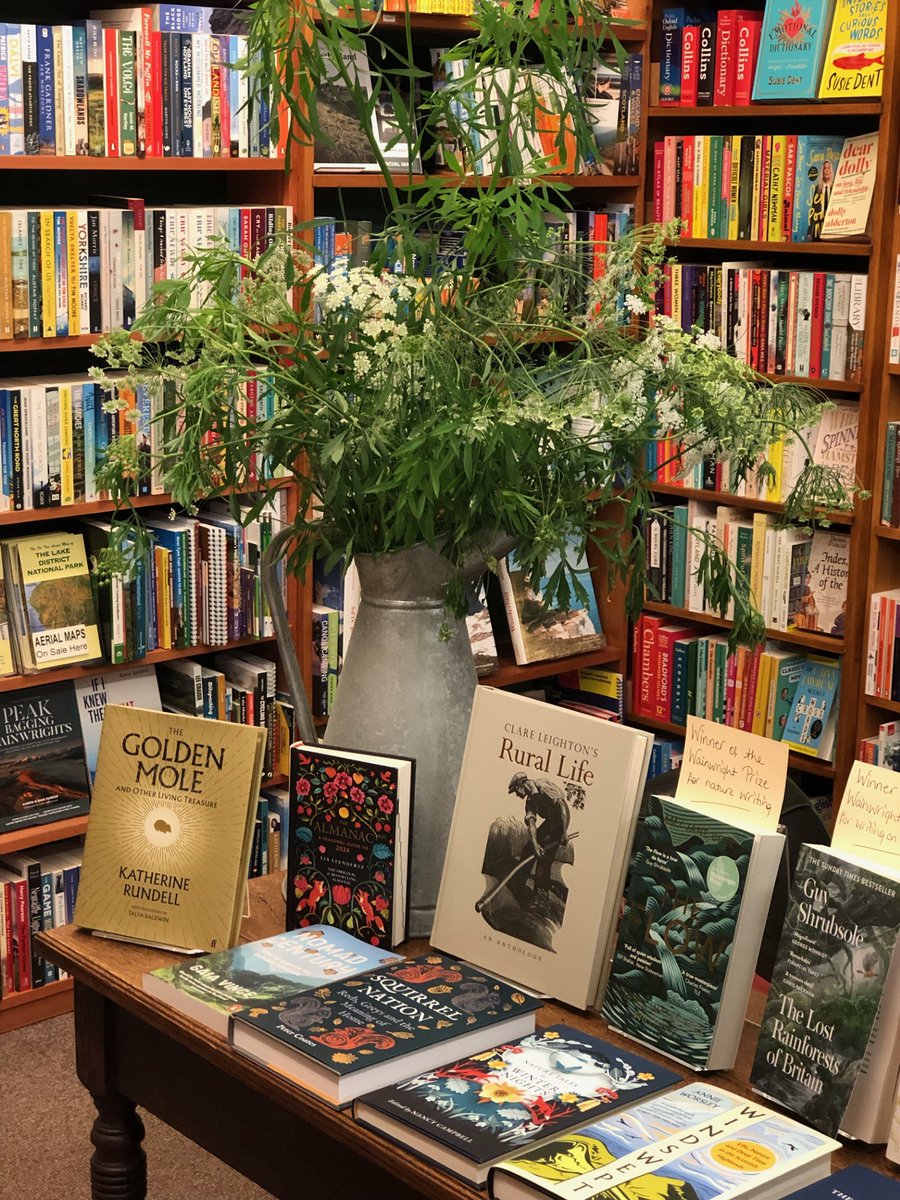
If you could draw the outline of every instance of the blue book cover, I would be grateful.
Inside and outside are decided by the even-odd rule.
[[[156,27],[161,31],[192,33],[241,34],[246,32],[249,13],[244,10],[229,8],[177,4],[173,3],[157,3],[156,8]]]
[[[272,1004],[310,989],[402,962],[404,956],[374,947],[338,929],[323,925],[312,925],[219,952],[185,959],[154,970],[144,976],[144,989],[225,1034],[230,1013]]]
[[[659,98],[660,104],[679,104],[681,96],[682,62],[682,30],[687,25],[698,25],[702,22],[699,15],[686,8],[666,8],[662,10],[661,27]]]
[[[900,1181],[862,1165],[854,1165],[842,1169],[830,1176],[790,1194],[785,1200],[900,1200]]]
[[[372,1125],[395,1140],[427,1155],[429,1144],[441,1146],[441,1164],[476,1186],[484,1183],[491,1165],[526,1147],[534,1148],[593,1117],[632,1105],[681,1081],[678,1075],[629,1051],[564,1025],[552,1025],[509,1044],[497,1045],[488,1053],[464,1058],[362,1097],[353,1113],[362,1124]]]
[[[752,93],[753,101],[768,100],[797,101],[816,99],[833,0],[804,0],[803,4],[786,0],[767,0]]]
[[[836,661],[828,661],[809,658],[803,664],[781,740],[796,752],[815,757],[824,756],[824,752],[829,751],[826,735],[836,704],[840,677],[840,664]]]
[[[53,57],[53,28],[48,25],[37,25],[37,63],[39,154],[56,154],[56,132]]]
[[[822,224],[839,162],[844,139],[839,135],[815,134],[798,135],[795,180],[795,189],[791,241],[811,241],[820,239]]]
[[[67,280],[68,266],[67,214],[63,211],[55,211],[54,216],[54,275],[57,283],[56,322],[56,336],[67,336],[69,331],[69,323],[67,302],[69,292]]]

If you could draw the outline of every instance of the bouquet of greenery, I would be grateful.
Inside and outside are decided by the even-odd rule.
[[[592,160],[592,135],[577,84],[608,49],[608,21],[599,7],[562,0],[545,0],[535,21],[530,0],[478,4],[471,35],[443,56],[455,65],[445,86],[413,100],[424,79],[407,17],[399,36],[373,21],[359,4],[313,10],[292,0],[258,0],[253,12],[248,63],[287,130],[288,154],[322,136],[315,106],[320,87],[338,71],[384,175],[387,220],[367,262],[316,265],[302,226],[251,263],[221,240],[190,257],[186,277],[161,284],[136,326],[144,341],[113,334],[99,347],[116,406],[138,377],[173,383],[181,410],[168,441],[164,477],[175,502],[191,511],[202,498],[247,489],[252,455],[291,474],[300,492],[290,564],[302,569],[316,550],[332,558],[384,553],[424,543],[440,551],[458,572],[447,602],[458,614],[463,608],[462,565],[501,533],[515,540],[518,560],[535,581],[554,552],[564,560],[543,590],[549,602],[567,607],[584,585],[564,564],[567,546],[591,542],[629,586],[629,604],[638,609],[645,584],[643,526],[655,503],[643,456],[647,441],[665,433],[686,469],[699,457],[727,458],[735,480],[764,464],[769,445],[816,422],[822,398],[805,389],[767,381],[729,355],[712,333],[682,330],[651,313],[672,228],[634,229],[609,248],[603,277],[587,286],[575,256],[560,252],[553,226],[564,219],[572,195],[565,178]],[[762,624],[723,549],[710,538],[700,567],[707,594],[721,613],[735,600],[734,638],[760,637]],[[392,173],[372,121],[374,104],[387,92],[401,136],[428,167],[441,141],[444,173],[423,177]],[[850,498],[834,473],[809,462],[786,508],[791,520],[846,506]],[[102,481],[126,509],[141,465],[133,437],[121,437],[109,450]],[[235,401],[249,380],[265,377],[278,399],[275,416],[251,420]],[[127,519],[114,542],[108,565],[141,534]],[[436,238],[453,229],[461,249],[449,262],[436,252]],[[363,87],[352,63],[367,46],[374,86]],[[549,125],[557,131],[550,148],[534,134]],[[486,176],[467,173],[479,161],[493,164]]]

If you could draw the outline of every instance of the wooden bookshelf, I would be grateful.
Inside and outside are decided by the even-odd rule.
[[[868,258],[873,252],[872,244],[861,242],[819,241],[807,242],[776,242],[752,240],[738,240],[699,238],[682,238],[669,244],[681,250],[691,249],[723,251],[731,255],[742,253],[766,255],[814,255],[819,258],[837,257]]]
[[[762,125],[773,117],[812,118],[819,121],[839,117],[881,116],[882,110],[882,101],[863,100],[842,102],[799,102],[794,104],[760,103],[738,106],[707,106],[651,105],[648,110],[649,118],[676,121],[702,119],[711,120],[758,119]]]
[[[779,515],[784,513],[785,508],[784,503],[760,500],[754,498],[709,490],[683,487],[677,484],[654,483],[652,491],[662,495],[700,501],[715,505],[719,504]],[[836,526],[852,525],[854,521],[854,512],[837,511],[833,513],[821,514],[821,518]]]
[[[73,986],[71,979],[65,979],[41,987],[32,991],[11,994],[0,999],[0,1035],[36,1022],[58,1016],[71,1011]]]
[[[152,158],[125,157],[115,158],[81,156],[30,156],[0,156],[0,172],[21,170],[41,172],[70,171],[112,173],[184,172],[205,174],[212,173],[248,173],[257,174],[269,172],[284,175],[284,160],[279,158]]]
[[[766,629],[766,638],[800,647],[814,653],[824,653],[842,656],[845,651],[844,639],[825,635],[796,630],[788,630]],[[724,630],[731,629],[732,621],[714,614],[698,613],[691,610],[652,600],[645,600],[643,607],[645,611],[661,614],[675,620],[713,626]]]
[[[88,819],[86,815],[15,830],[0,834],[0,856],[83,835],[87,829]]]
[[[625,653],[621,648],[607,647],[601,650],[523,665],[518,665],[512,660],[502,656],[498,668],[479,678],[479,683],[486,686],[504,687],[552,676],[562,672],[620,663],[624,663]]]
[[[577,176],[560,174],[543,176],[542,180],[549,188],[557,185],[576,190],[610,189],[633,190],[638,187],[640,177],[620,175],[597,175]],[[313,188],[320,189],[387,189],[387,184],[380,172],[343,171],[317,171],[313,176]],[[426,177],[422,174],[396,173],[393,177],[395,185],[399,188],[421,185],[427,179],[439,178],[447,187],[473,188],[486,185],[488,176],[477,177],[449,174]],[[511,183],[512,179],[503,179],[499,181],[503,185]]]

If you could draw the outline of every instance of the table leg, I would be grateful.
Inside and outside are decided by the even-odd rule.
[[[115,1006],[98,994],[76,980],[74,1001],[75,1017],[76,1065],[79,1079],[91,1094],[98,1114],[92,1129],[91,1140],[95,1148],[90,1163],[92,1200],[146,1200],[146,1156],[141,1144],[145,1131],[133,1102],[117,1090],[112,1025],[115,1019]]]

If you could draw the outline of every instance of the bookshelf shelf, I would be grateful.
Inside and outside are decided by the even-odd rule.
[[[816,652],[822,652],[837,655],[843,655],[845,650],[844,640],[826,635],[793,630],[766,629],[766,637],[772,640],[797,645]],[[713,626],[724,629],[730,629],[733,621],[712,614],[700,613],[661,602],[645,600],[643,610],[668,616],[674,619],[694,622]]]
[[[219,653],[266,644],[275,644],[277,639],[273,636],[259,637],[246,637],[218,646],[194,646],[175,649],[163,649],[150,652],[142,658],[123,664],[95,663],[86,665],[74,665],[27,675],[14,675],[0,679],[0,693],[13,691],[42,684],[125,670],[131,670],[147,665],[213,653]]]
[[[888,698],[875,696],[867,693],[864,698],[866,704],[896,714],[900,714],[900,701],[895,701]]]
[[[0,1034],[71,1011],[72,1003],[73,980],[69,978],[39,988],[33,991],[14,993],[0,999]]]
[[[794,104],[756,104],[736,106],[705,106],[699,107],[671,105],[651,105],[647,111],[650,119],[732,119],[757,118],[763,120],[773,117],[812,117],[879,116],[882,111],[882,103],[877,101],[800,103]]]
[[[765,378],[772,382],[804,386],[819,391],[836,393],[849,396],[861,394],[863,387],[861,383],[842,380],[820,379],[798,376],[791,376],[763,373]]]
[[[456,15],[433,13],[412,13],[410,17],[410,27],[413,34],[423,34],[432,32],[463,36],[470,32],[474,27],[473,23],[469,18]],[[647,27],[643,22],[623,23],[616,22],[610,25],[609,34],[624,44],[644,42],[647,32]],[[386,12],[382,11],[378,17],[378,24],[383,27],[389,26],[405,27],[406,14],[402,12]]]
[[[171,172],[236,173],[284,172],[284,160],[277,158],[139,158],[135,157],[113,158],[82,156],[0,156],[0,172],[16,170],[47,172],[62,171],[127,173],[136,172]]]
[[[589,667],[624,661],[625,653],[622,649],[608,646],[603,649],[583,654],[537,662],[522,666],[517,665],[511,660],[501,656],[500,666],[489,674],[479,677],[479,685],[503,687],[518,683],[552,676],[565,671],[580,670]]]
[[[542,178],[548,186],[563,185],[570,188],[587,190],[602,189],[634,189],[640,185],[640,177],[619,175],[549,175]],[[313,187],[317,189],[385,189],[387,184],[379,172],[342,172],[320,171],[313,175]],[[426,176],[422,174],[395,174],[393,178],[397,187],[421,185],[428,178],[438,178],[447,186],[470,188],[485,184],[490,177],[480,177],[449,175]],[[501,178],[500,183],[504,185],[513,181]]]
[[[750,497],[739,496],[727,493],[683,487],[675,484],[658,483],[653,485],[653,491],[658,494],[714,504],[721,504],[775,514],[784,514],[784,507],[783,503],[760,500]],[[820,514],[834,525],[853,525],[855,514],[848,512]]]
[[[869,243],[857,243],[832,241],[796,242],[771,242],[767,241],[687,238],[670,241],[671,246],[681,249],[704,249],[727,252],[732,254],[743,253],[815,255],[821,257],[869,257],[874,251]]]
[[[86,832],[88,820],[86,815],[11,831],[0,835],[0,854],[8,854],[47,844],[61,840],[82,835]]]
[[[900,529],[889,527],[876,527],[875,532],[875,536],[880,539],[888,541],[900,541]]]
[[[0,341],[0,353],[9,352],[31,352],[58,349],[71,349],[88,348],[96,344],[102,335],[96,334],[86,334],[77,336],[63,337],[22,339],[18,340],[8,339]]]

